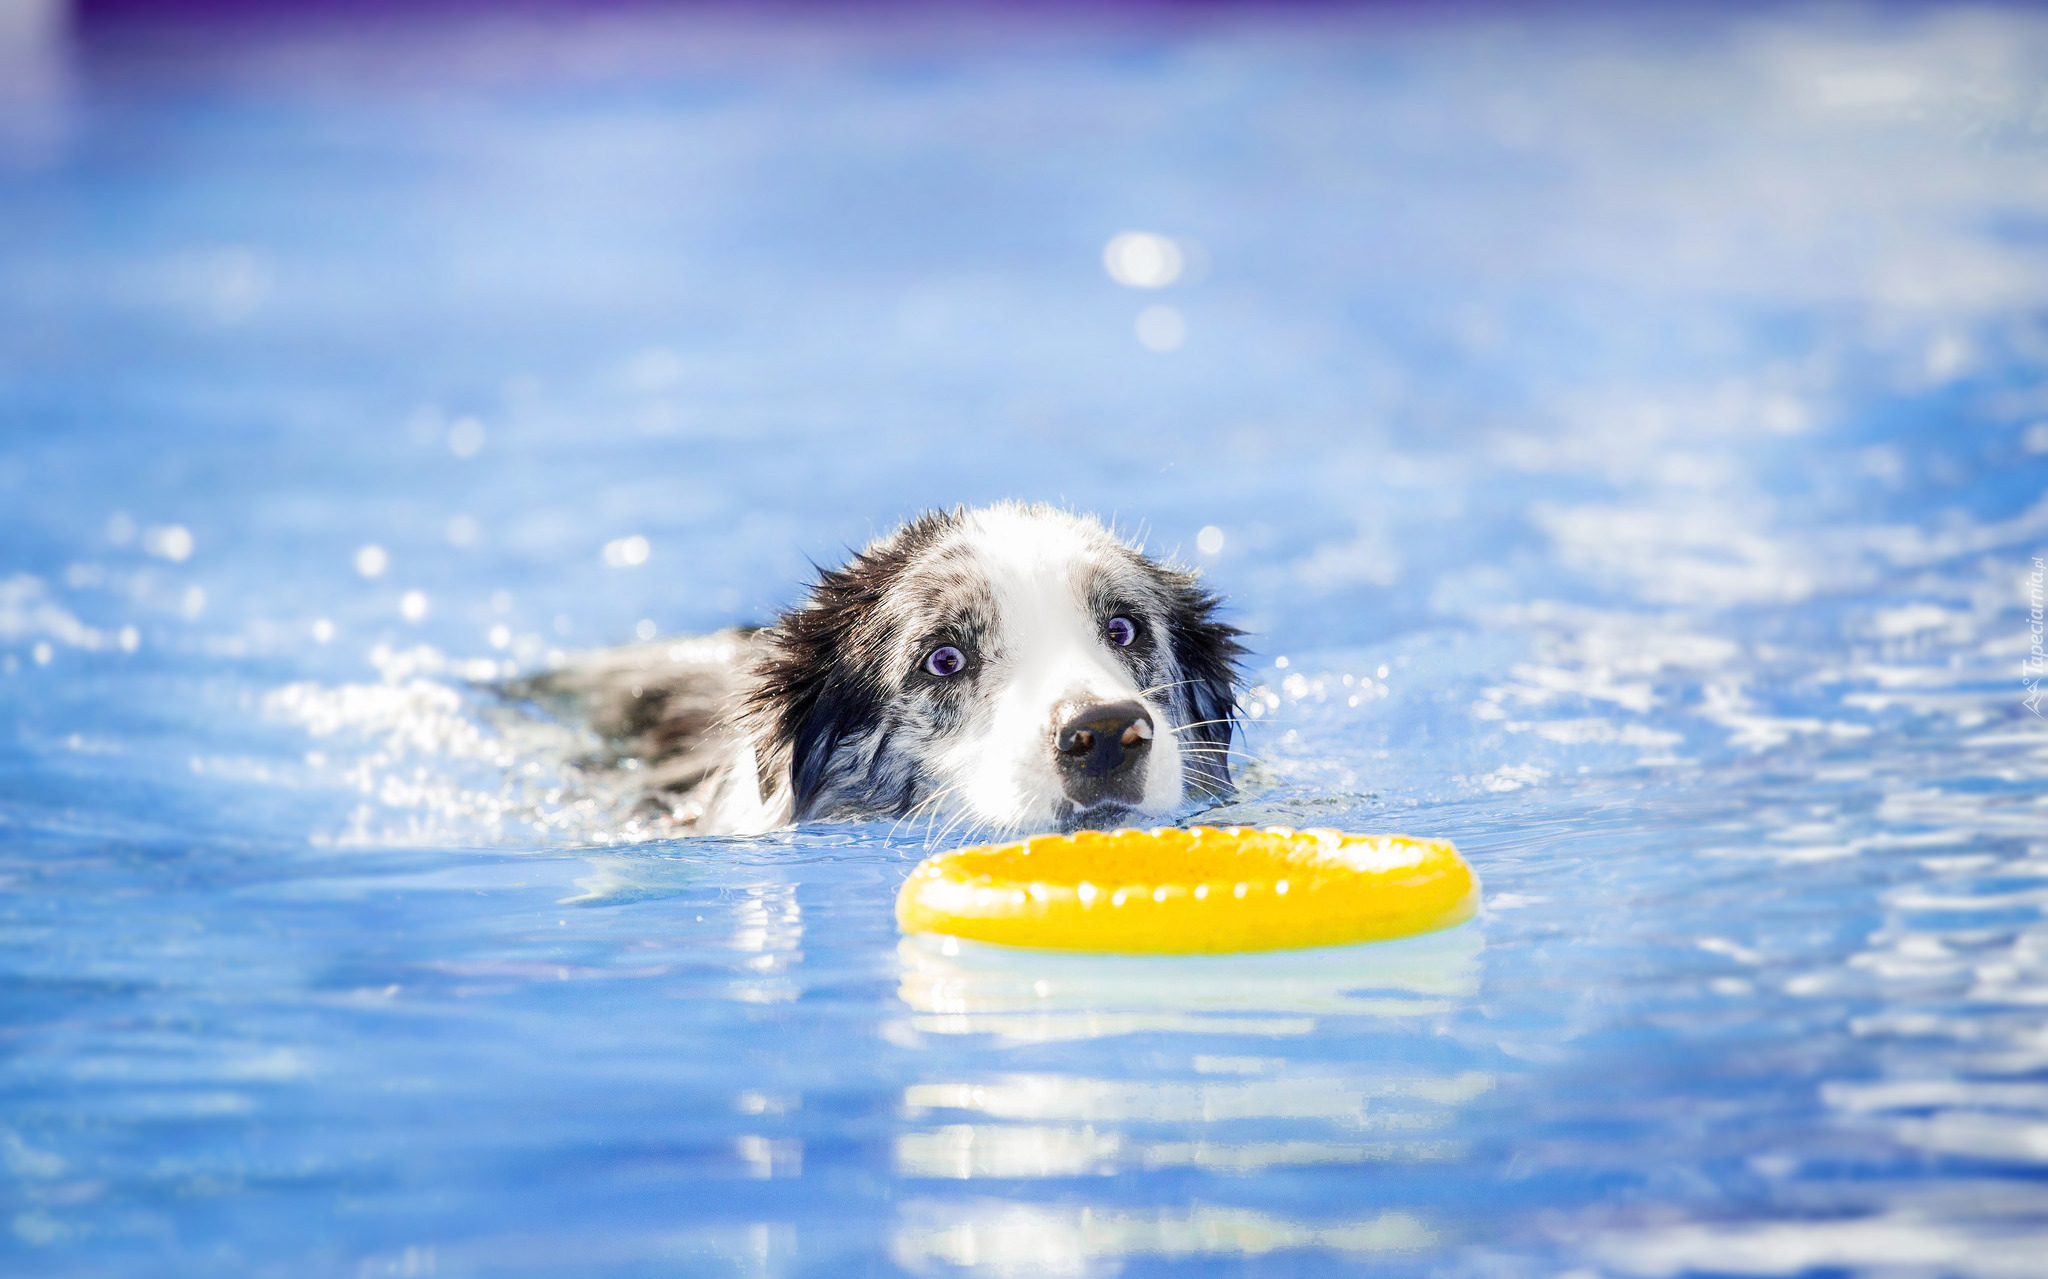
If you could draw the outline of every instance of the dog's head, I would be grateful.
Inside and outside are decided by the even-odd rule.
[[[1227,795],[1239,631],[1215,619],[1217,601],[1187,572],[1157,563],[1092,520],[1046,507],[1005,506],[927,515],[869,546],[842,569],[822,571],[809,599],[770,628],[747,710],[766,800],[788,802],[792,819],[918,814],[1003,830],[1094,827],[1169,815],[1193,797]]]

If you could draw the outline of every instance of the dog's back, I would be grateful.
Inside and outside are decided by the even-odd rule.
[[[744,746],[734,722],[759,646],[757,628],[728,629],[706,636],[654,642],[582,654],[563,667],[502,686],[500,691],[510,699],[531,701],[589,727],[603,742],[602,754],[583,762],[587,768],[632,772],[645,795],[642,810],[686,830],[698,826],[711,808],[719,783]]]

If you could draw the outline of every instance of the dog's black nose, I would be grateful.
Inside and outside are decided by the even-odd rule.
[[[1129,769],[1133,763],[1144,758],[1154,735],[1154,724],[1148,712],[1136,701],[1086,706],[1059,727],[1055,740],[1061,770],[1071,793],[1082,779],[1099,780]]]

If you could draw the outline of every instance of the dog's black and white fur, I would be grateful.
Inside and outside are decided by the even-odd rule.
[[[1099,827],[1170,817],[1192,802],[1228,796],[1240,632],[1217,619],[1218,601],[1189,572],[1154,560],[1092,519],[1047,507],[1008,505],[925,515],[868,545],[841,568],[821,571],[807,598],[767,627],[612,651],[541,677],[517,691],[570,705],[608,742],[613,766],[639,770],[650,805],[678,833],[759,833],[794,821],[918,817],[997,833]]]

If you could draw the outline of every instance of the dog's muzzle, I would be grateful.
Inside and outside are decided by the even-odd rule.
[[[1054,737],[1058,771],[1066,797],[1083,811],[1105,802],[1134,805],[1143,799],[1146,765],[1155,731],[1153,720],[1143,706],[1134,701],[1085,706],[1057,728]]]

